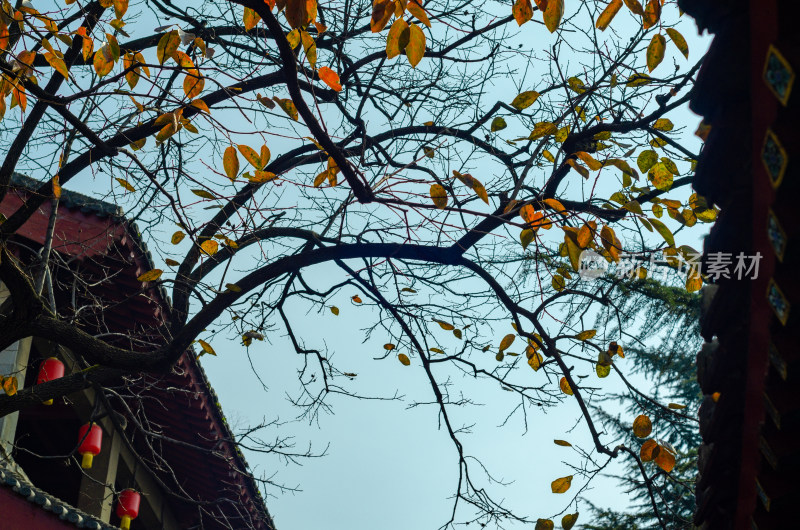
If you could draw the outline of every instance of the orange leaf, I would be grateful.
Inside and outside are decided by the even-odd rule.
[[[408,0],[407,10],[425,25],[430,28],[431,24],[426,12],[416,0]]]
[[[237,145],[239,151],[252,166],[257,170],[262,170],[263,168],[260,155],[253,149],[249,146],[239,144],[241,145]]]
[[[335,71],[328,67],[325,66],[320,68],[318,73],[321,80],[331,88],[338,92],[342,90],[338,74]]]
[[[650,28],[654,26],[659,21],[661,12],[661,5],[659,0],[649,0],[648,4],[644,11],[643,18],[643,27],[645,30]]]
[[[640,457],[643,462],[647,462],[653,460],[657,455],[659,451],[659,447],[656,441],[652,439],[647,439],[643,444],[640,450]]]
[[[571,487],[571,483],[573,476],[568,476],[557,479],[551,483],[551,489],[553,493],[565,493]]]
[[[559,384],[559,386],[562,392],[568,395],[573,395],[574,393],[569,384],[566,378],[567,377],[561,377]]]
[[[246,32],[253,29],[261,19],[260,15],[253,10],[254,9],[246,8],[245,7],[243,17],[243,24]]]
[[[223,157],[223,165],[225,172],[229,179],[234,180],[239,172],[239,164],[238,157],[236,150],[233,146],[226,147]]]
[[[649,417],[645,415],[640,415],[635,418],[633,425],[633,431],[635,436],[639,438],[645,438],[651,434],[652,430],[652,425],[651,421]]]
[[[647,49],[647,54],[646,54],[648,69],[651,72],[662,62],[665,52],[666,41],[663,35],[658,34],[654,35]]]
[[[159,269],[153,269],[137,277],[137,281],[144,282],[149,282],[157,280],[163,274],[163,270]]]
[[[676,462],[675,455],[668,449],[664,446],[660,444],[658,454],[654,458],[654,462],[663,470],[668,473],[671,472],[674,467]]]
[[[564,0],[548,0],[543,15],[545,25],[551,33],[556,31],[563,16],[564,10]]]
[[[598,18],[596,22],[596,27],[602,31],[604,31],[622,7],[622,0],[612,0],[604,10]]]
[[[406,48],[406,54],[412,67],[415,67],[421,60],[425,53],[426,39],[424,34],[421,28],[414,24],[409,25],[409,42]]]
[[[446,208],[448,201],[448,197],[446,191],[444,187],[438,184],[433,184],[430,188],[430,196],[434,204],[437,208],[442,209]]]
[[[514,18],[518,24],[520,26],[531,19],[533,14],[532,5],[530,0],[516,0],[513,6],[512,11]]]
[[[410,38],[410,29],[408,23],[403,18],[394,21],[387,36],[386,51],[388,60],[397,56],[406,49]]]

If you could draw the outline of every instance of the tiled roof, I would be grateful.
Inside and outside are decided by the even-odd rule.
[[[24,499],[54,514],[64,521],[72,524],[78,528],[93,530],[117,530],[118,527],[110,525],[70,505],[32,485],[25,479],[16,473],[0,465],[0,487],[8,488]]]

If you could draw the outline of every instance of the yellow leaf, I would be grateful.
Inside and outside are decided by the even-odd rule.
[[[225,287],[232,292],[240,292],[243,290],[238,285],[230,283],[225,283]]]
[[[301,31],[301,42],[302,42],[304,51],[311,67],[315,68],[317,57],[317,51],[316,44],[310,34],[305,31]]]
[[[65,63],[63,59],[50,52],[46,52],[44,56],[48,63],[56,70],[66,79],[68,80],[69,76],[67,68]]]
[[[259,184],[269,182],[275,179],[277,177],[274,173],[267,171],[257,170],[252,178],[249,179],[250,182]]]
[[[554,480],[551,484],[551,489],[553,493],[564,493],[570,489],[571,483],[573,476],[567,476]]]
[[[94,54],[93,63],[94,68],[99,77],[102,77],[110,73],[114,66],[114,61],[109,44],[105,44]]]
[[[449,323],[439,320],[434,319],[434,323],[435,322],[443,329],[447,331],[450,331],[456,329],[454,328],[456,327]]]
[[[571,530],[577,520],[579,515],[577,512],[573,514],[568,514],[564,515],[562,519],[561,524],[563,530]]]
[[[399,362],[405,366],[409,366],[410,364],[410,360],[407,355],[406,355],[402,353],[398,354],[398,358]]]
[[[543,361],[542,355],[535,351],[530,354],[530,358],[528,360],[528,364],[532,367],[534,371],[538,371]]]
[[[651,434],[652,430],[652,425],[651,421],[649,417],[645,415],[640,415],[635,418],[633,425],[633,432],[636,437],[641,438],[645,438]]]
[[[2,385],[4,391],[6,395],[11,396],[16,395],[18,388],[18,382],[16,376],[8,376],[3,378]]]
[[[585,85],[582,80],[577,77],[571,77],[566,80],[570,89],[579,94],[580,94],[586,91]]]
[[[576,339],[583,341],[588,340],[592,338],[596,335],[596,330],[592,329],[590,330],[586,330],[582,331],[575,336]]]
[[[115,12],[116,19],[122,19],[128,8],[129,0],[113,0],[113,4]]]
[[[236,150],[233,146],[230,146],[225,149],[223,156],[223,165],[225,172],[229,179],[234,180],[239,172],[239,165],[238,156]]]
[[[203,252],[209,255],[214,255],[218,250],[218,243],[211,239],[205,241],[200,245]]]
[[[564,440],[557,439],[553,442],[557,445],[565,447],[572,447],[572,444]]]
[[[430,28],[431,24],[426,12],[416,0],[409,0],[407,6],[408,12],[414,16],[419,20],[425,25]]]
[[[653,218],[649,218],[649,221],[652,225],[655,228],[668,244],[670,247],[674,247],[675,245],[674,237],[672,233],[660,220]]]
[[[587,152],[580,151],[575,154],[581,160],[588,166],[590,170],[595,171],[600,170],[604,165],[598,161],[594,158]]]
[[[640,153],[637,158],[637,164],[639,168],[642,173],[646,172],[655,165],[658,161],[658,156],[656,152],[652,150],[645,150]]]
[[[550,162],[553,163],[555,162],[555,158],[552,153],[549,152],[551,151],[545,150],[542,152],[542,156]]]
[[[409,27],[409,42],[405,49],[408,60],[412,67],[416,67],[423,57],[425,52],[426,40],[424,33],[420,27],[412,23]]]
[[[190,103],[190,105],[195,107],[201,111],[210,114],[210,110],[207,104],[202,100],[195,100]]]
[[[198,338],[198,342],[201,346],[204,352],[212,355],[216,356],[216,352],[214,350],[210,345],[210,344],[203,340],[199,339]]]
[[[174,233],[171,238],[171,243],[173,244],[177,244],[181,242],[184,238],[185,237],[185,233],[184,232],[179,230]]]
[[[515,340],[516,336],[512,334],[507,334],[501,341],[500,345],[499,346],[499,351],[503,351],[507,349]]]
[[[662,191],[667,191],[672,187],[674,178],[673,174],[666,166],[663,162],[657,162],[651,169],[649,173],[649,177],[655,187]]]
[[[527,108],[533,104],[539,97],[539,93],[535,91],[526,91],[517,95],[512,102],[511,105],[518,110],[523,110]]]
[[[703,284],[701,275],[697,273],[688,273],[685,287],[688,292],[695,292],[699,291],[702,287]]]
[[[654,35],[647,49],[647,63],[649,71],[651,72],[664,60],[666,41],[663,35],[658,34]]]
[[[243,15],[243,23],[245,31],[248,31],[254,28],[261,19],[260,15],[253,10],[254,9],[246,8],[245,7]]]
[[[241,145],[237,145],[239,151],[250,164],[257,170],[263,169],[261,162],[261,158],[259,154],[252,148],[246,145]]]
[[[652,126],[654,129],[664,131],[671,131],[674,126],[670,119],[665,118],[661,118],[657,120]]]
[[[569,134],[570,130],[570,126],[564,126],[557,131],[554,137],[555,141],[559,143],[563,143],[567,138]]]
[[[337,316],[339,315],[339,308],[335,306],[330,306],[330,308],[329,308],[331,312],[332,313]]]
[[[161,276],[163,274],[163,270],[159,269],[153,269],[137,277],[137,281],[144,282],[149,282],[158,280]]]
[[[554,530],[554,524],[552,520],[546,519],[537,519],[537,521],[534,530]]]
[[[528,138],[530,140],[535,140],[545,136],[555,134],[558,130],[556,126],[552,123],[548,122],[538,122],[535,126]]]
[[[560,292],[564,289],[566,285],[564,277],[559,274],[555,274],[552,278],[551,283],[552,287],[557,291]]]
[[[406,49],[410,38],[410,29],[408,24],[403,18],[398,18],[392,25],[387,36],[386,51],[388,60],[397,56]]]
[[[300,29],[293,29],[286,35],[287,41],[290,45],[292,49],[296,48],[300,44],[301,40],[300,35]]]
[[[172,30],[164,34],[160,39],[157,46],[157,58],[160,64],[162,64],[176,52],[181,41],[177,30]]]
[[[544,22],[546,26],[551,33],[555,32],[562,18],[564,11],[564,0],[549,0],[544,11],[543,16]]]
[[[448,203],[448,197],[446,191],[444,187],[438,184],[433,184],[430,188],[430,196],[435,206],[440,209],[444,209]]]
[[[687,408],[686,407],[686,406],[681,404],[673,403],[669,403],[668,406],[668,408],[678,410]]]
[[[201,93],[204,87],[205,81],[197,69],[190,69],[186,75],[183,82],[183,89],[187,98],[195,98]]]
[[[275,97],[274,99],[285,113],[292,119],[295,121],[299,121],[299,116],[298,112],[294,103],[291,99],[283,99]]]
[[[559,382],[559,386],[562,392],[568,395],[572,395],[574,394],[566,378],[562,376]]]
[[[630,87],[634,87],[641,86],[649,84],[653,80],[647,74],[641,73],[633,73],[627,78],[626,86]]]
[[[599,378],[603,378],[607,377],[610,373],[611,369],[611,366],[600,365],[599,363],[595,365],[596,374],[597,374]]]
[[[434,353],[443,354],[444,354],[444,351],[442,349],[434,347],[433,347],[428,350]]]
[[[506,122],[503,118],[498,116],[492,120],[490,128],[491,132],[495,132],[499,130],[505,129],[507,126]]]
[[[136,190],[135,189],[127,180],[119,178],[115,178],[116,181],[125,189],[130,192],[135,192]]]
[[[672,41],[683,55],[688,59],[689,51],[688,45],[682,34],[673,28],[667,28],[666,31]]]
[[[596,27],[602,31],[606,29],[610,23],[617,14],[622,6],[622,0],[612,0],[604,10],[598,18],[596,22]]]
[[[518,24],[520,26],[531,19],[533,14],[532,4],[530,0],[516,0],[513,6],[512,11],[514,18]]]
[[[202,189],[191,189],[192,193],[200,197],[207,199],[214,199],[215,197],[214,195],[206,190]]]

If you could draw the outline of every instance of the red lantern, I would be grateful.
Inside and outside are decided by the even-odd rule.
[[[65,370],[64,364],[61,361],[54,357],[50,357],[41,363],[37,378],[36,384],[40,384],[60,378],[64,376]],[[52,405],[54,400],[50,399],[43,402],[46,405]]]
[[[121,520],[120,528],[124,530],[130,530],[130,521],[138,516],[140,503],[140,494],[131,489],[127,489],[120,492],[116,509],[116,514]]]
[[[102,430],[99,425],[88,423],[80,427],[79,432],[79,438],[80,444],[78,451],[82,456],[82,469],[90,469],[92,466],[93,457],[97,455],[101,452],[102,440]]]

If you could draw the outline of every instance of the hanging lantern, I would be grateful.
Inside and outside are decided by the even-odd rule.
[[[65,370],[64,364],[61,361],[54,357],[50,357],[41,363],[38,374],[36,384],[40,384],[60,378],[64,376]],[[42,403],[48,405],[52,405],[54,400],[48,399]]]
[[[80,444],[78,451],[82,456],[82,462],[81,467],[84,469],[90,469],[92,466],[93,457],[97,455],[101,452],[102,440],[102,430],[100,426],[96,424],[88,423],[80,427],[79,432],[79,438]]]
[[[138,516],[140,503],[140,494],[131,489],[127,489],[120,492],[116,509],[116,515],[121,518],[120,528],[124,530],[129,530],[131,521]]]

